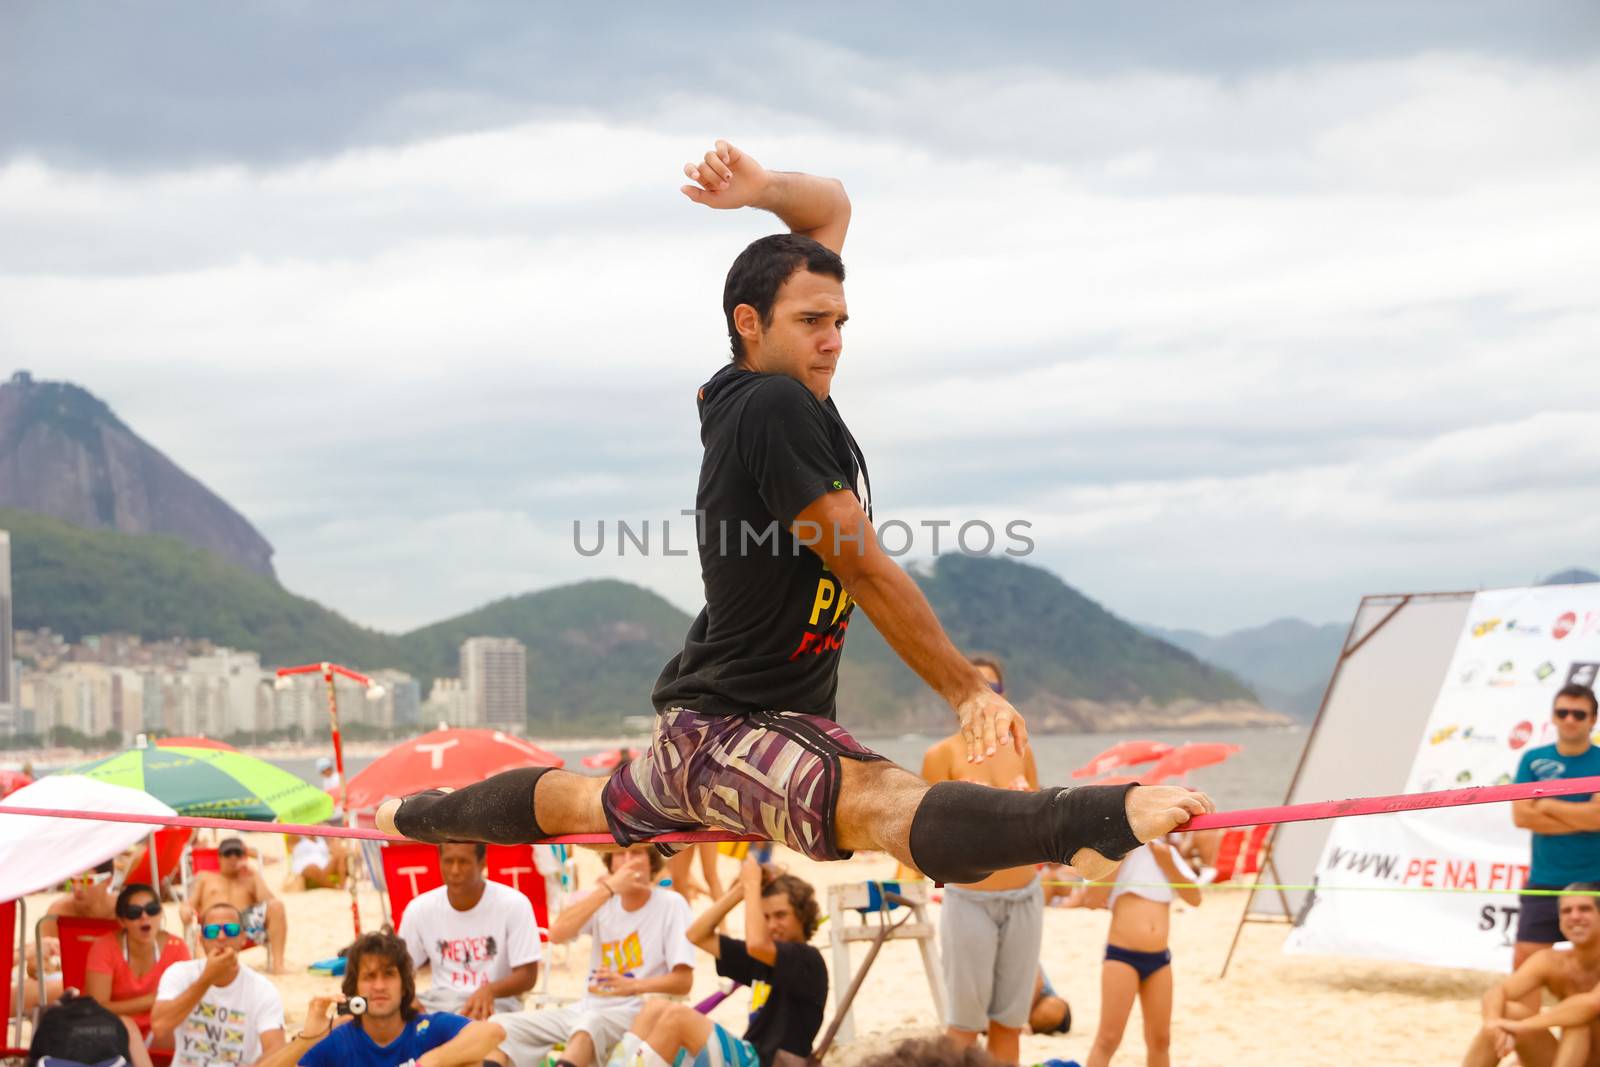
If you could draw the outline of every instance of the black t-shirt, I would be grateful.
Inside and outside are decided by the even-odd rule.
[[[761,374],[729,365],[700,389],[699,402],[704,453],[696,500],[701,530],[699,551],[706,603],[690,628],[683,651],[665,666],[652,697],[658,711],[678,706],[709,715],[743,714],[763,710],[792,710],[834,718],[839,656],[855,603],[817,555],[788,529],[800,512],[826,493],[848,489],[865,498],[865,461],[831,399],[819,402],[801,382],[783,375]],[[813,540],[831,535],[801,531]]]
[[[804,1058],[810,1055],[812,1044],[821,1027],[827,998],[828,976],[821,952],[806,943],[775,942],[776,958],[771,966],[750,957],[744,941],[720,935],[717,974],[751,986],[751,1013],[744,1038],[756,1049],[763,1067],[771,1064],[780,1049]]]

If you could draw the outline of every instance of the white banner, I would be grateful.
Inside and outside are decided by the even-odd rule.
[[[1519,905],[1518,896],[1485,892],[1520,888],[1529,862],[1529,834],[1512,825],[1508,804],[1498,804],[1342,820],[1334,826],[1317,868],[1316,885],[1285,944],[1285,952],[1332,953],[1497,971],[1509,970]],[[1555,741],[1550,711],[1555,691],[1570,680],[1593,686],[1600,667],[1600,584],[1477,593],[1432,713],[1420,738],[1372,737],[1372,744],[1415,744],[1417,749],[1404,792],[1511,783],[1524,750]]]

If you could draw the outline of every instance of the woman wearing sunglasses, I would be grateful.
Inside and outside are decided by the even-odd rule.
[[[150,1013],[161,976],[172,964],[190,958],[183,941],[162,929],[162,907],[152,886],[131,883],[123,888],[115,900],[115,913],[122,929],[99,938],[91,947],[86,963],[85,993],[116,1014],[130,1018],[147,1040],[150,1032]]]

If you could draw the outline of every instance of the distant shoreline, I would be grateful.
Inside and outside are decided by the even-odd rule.
[[[1035,730],[1037,736],[1087,736],[1122,734],[1143,730],[1154,733],[1166,732],[1289,731],[1309,729],[1311,722],[1296,722],[1270,725],[1218,724],[1182,726],[1117,727],[1103,731]],[[84,762],[114,754],[125,749],[84,750],[65,748],[0,751],[0,769],[18,769],[24,764],[52,768]],[[648,744],[649,736],[640,734],[547,739],[523,738],[551,752],[598,751],[628,747],[640,748]],[[311,759],[331,754],[331,744],[298,743],[243,746],[238,751],[269,761]],[[346,742],[342,748],[347,756],[378,757],[408,738],[387,741],[369,740]],[[933,731],[851,731],[857,738],[866,741],[913,737],[933,739],[941,735]]]

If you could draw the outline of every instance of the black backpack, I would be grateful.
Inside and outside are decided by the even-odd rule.
[[[45,1010],[35,1030],[28,1052],[27,1067],[33,1067],[42,1056],[85,1064],[96,1064],[119,1057],[127,1058],[130,1054],[128,1031],[121,1018],[90,997],[67,993],[61,1001]]]

